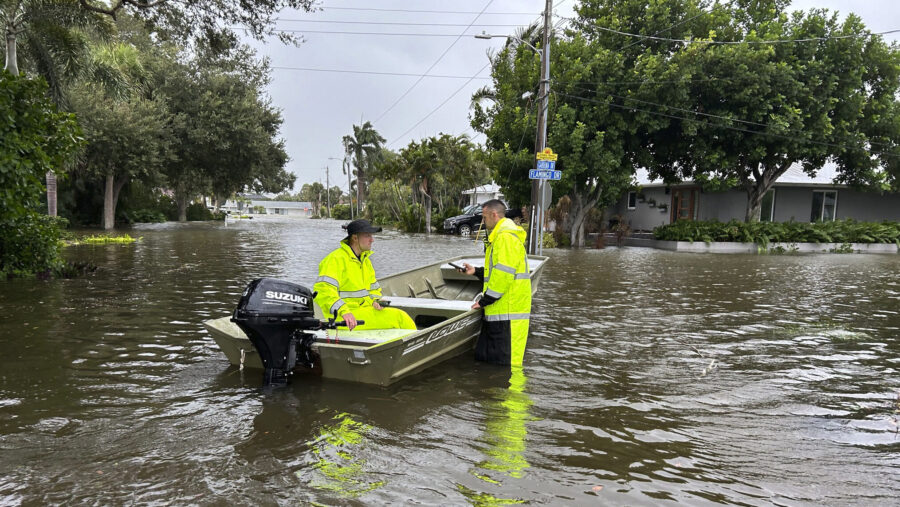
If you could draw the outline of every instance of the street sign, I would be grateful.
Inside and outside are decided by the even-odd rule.
[[[543,151],[536,154],[536,160],[543,160],[556,161],[559,155],[554,154],[549,147],[543,150]]]
[[[562,171],[556,170],[547,170],[533,169],[529,171],[529,178],[532,179],[560,180]]]
[[[554,170],[556,162],[552,160],[537,160],[537,170]]]

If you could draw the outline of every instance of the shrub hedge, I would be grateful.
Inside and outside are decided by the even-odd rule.
[[[653,232],[655,238],[661,240],[679,241],[728,242],[748,242],[766,246],[770,243],[892,243],[900,245],[900,222],[858,222],[851,219],[834,221],[810,223],[804,222],[757,222],[747,223],[734,220],[725,223],[716,221],[694,221],[682,220],[655,228]]]

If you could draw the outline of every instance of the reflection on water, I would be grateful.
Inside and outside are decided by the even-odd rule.
[[[248,280],[269,275],[311,285],[320,259],[344,236],[336,221],[269,219],[229,223],[142,225],[139,244],[74,247],[66,255],[100,265],[97,274],[76,280],[0,282],[0,468],[0,504],[122,503],[349,504],[483,504],[500,503],[657,505],[665,500],[694,504],[884,505],[896,503],[900,488],[897,402],[900,394],[900,257],[875,255],[727,256],[681,254],[631,248],[552,252],[535,303],[525,367],[520,377],[463,355],[388,388],[306,379],[280,390],[259,390],[259,376],[230,367],[199,323],[231,312]],[[467,239],[386,233],[376,236],[373,264],[382,276],[455,255],[479,255],[482,246]]]
[[[477,463],[476,468],[472,470],[472,474],[483,481],[495,485],[502,485],[505,477],[520,479],[524,477],[525,471],[530,466],[525,455],[527,436],[526,423],[529,419],[529,409],[533,403],[526,391],[527,378],[523,368],[513,367],[510,375],[508,387],[491,390],[483,402],[483,410],[485,418],[483,436],[477,440],[483,445],[481,451],[485,459]],[[462,485],[457,485],[462,493],[473,505],[502,505],[525,503],[526,499],[498,498],[488,493],[478,493]]]
[[[333,417],[334,423],[320,429],[318,437],[313,441],[308,443],[312,453],[318,460],[312,467],[317,474],[305,480],[305,474],[297,471],[296,475],[309,486],[316,489],[334,492],[343,497],[354,498],[384,485],[384,481],[366,481],[366,462],[355,457],[355,449],[365,444],[366,435],[372,427],[354,421],[350,414],[342,413]]]

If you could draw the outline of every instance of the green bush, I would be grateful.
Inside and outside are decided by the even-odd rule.
[[[196,202],[189,205],[186,210],[186,217],[188,221],[204,221],[213,220],[213,213],[208,209],[204,203],[200,202]]]
[[[462,210],[457,207],[454,206],[446,208],[442,214],[433,213],[432,218],[432,226],[433,230],[439,231],[443,231],[443,224],[445,219],[460,215],[462,214]]]
[[[144,208],[124,213],[125,220],[129,223],[158,223],[165,222],[167,219],[165,213],[159,210]]]
[[[17,217],[0,221],[0,272],[5,277],[36,275],[41,276],[57,275],[65,267],[60,255],[62,242],[60,230],[68,224],[65,219],[31,211]]]
[[[400,218],[398,226],[401,231],[408,232],[424,232],[424,215],[422,205],[418,204],[409,204],[406,209],[401,212]]]
[[[801,222],[757,222],[747,223],[734,220],[724,223],[716,221],[696,221],[680,220],[673,223],[655,228],[653,232],[656,239],[675,241],[732,242],[742,242],[755,243],[765,247],[772,243],[891,243],[900,245],[900,222],[859,222],[850,219],[837,221],[811,223]]]
[[[349,220],[351,215],[350,214],[350,206],[347,204],[337,204],[332,207],[332,218],[338,220]]]

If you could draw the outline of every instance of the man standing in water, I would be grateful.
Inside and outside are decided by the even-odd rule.
[[[484,309],[484,320],[476,348],[476,359],[497,364],[509,365],[514,367],[522,365],[529,327],[531,302],[531,283],[525,246],[526,232],[505,216],[506,207],[502,201],[494,199],[482,204],[483,219],[487,228],[491,231],[485,243],[485,267],[478,268],[464,262],[465,273],[477,275],[483,282],[483,297],[471,307]]]
[[[370,259],[374,240],[373,233],[381,232],[382,228],[372,226],[368,220],[359,219],[351,222],[345,227],[349,236],[341,241],[340,247],[328,254],[319,264],[319,275],[314,286],[316,293],[315,301],[326,316],[338,315],[344,320],[349,329],[416,329],[415,323],[403,310],[383,307],[378,301],[382,298],[382,291]],[[357,325],[357,321],[364,321],[363,325]]]

